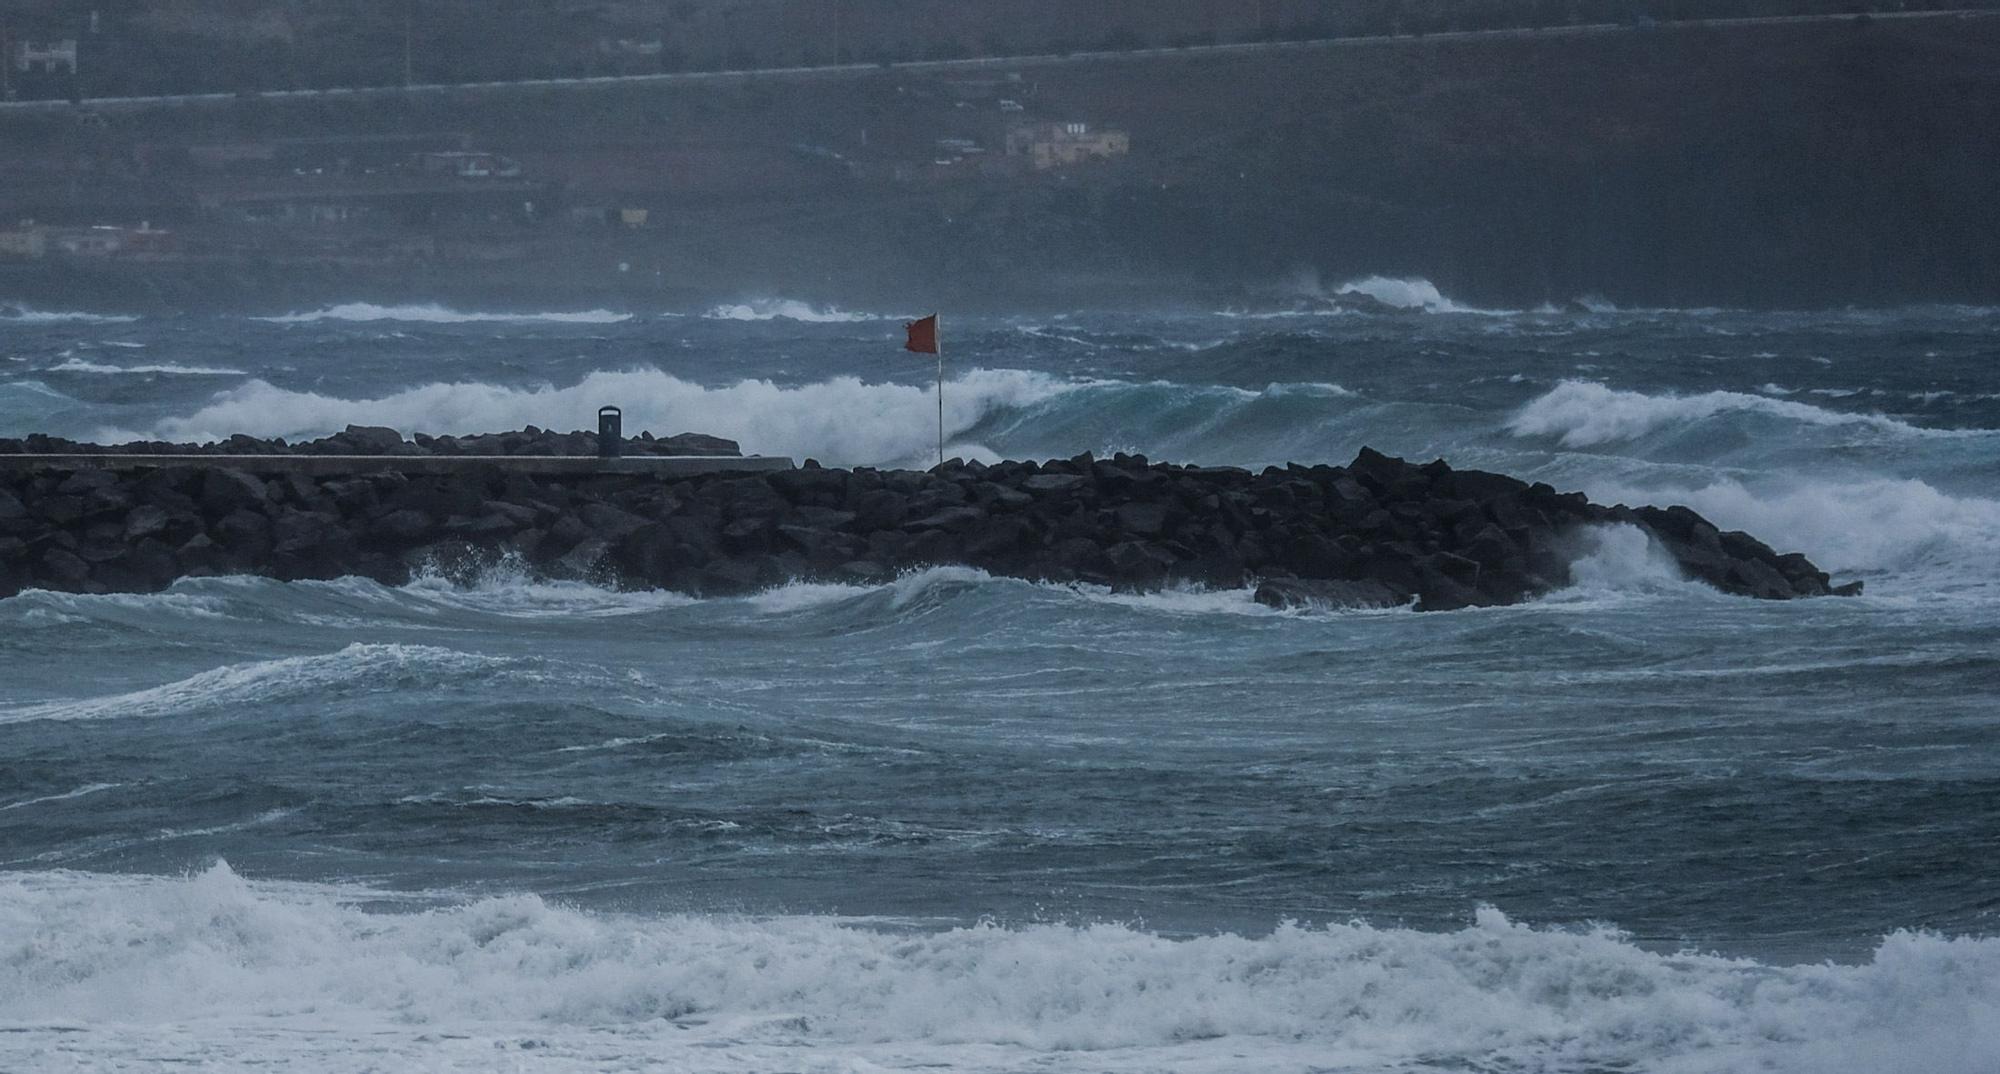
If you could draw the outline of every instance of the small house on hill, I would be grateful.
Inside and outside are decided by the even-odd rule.
[[[1130,151],[1130,137],[1125,131],[1108,128],[1093,128],[1082,122],[1020,124],[1009,130],[1006,139],[1007,155],[1027,157],[1033,168],[1038,171],[1124,156]]]

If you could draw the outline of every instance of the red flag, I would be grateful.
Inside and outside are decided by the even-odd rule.
[[[907,333],[906,350],[919,353],[934,354],[940,353],[938,335],[938,315],[933,314],[925,318],[904,324]]]

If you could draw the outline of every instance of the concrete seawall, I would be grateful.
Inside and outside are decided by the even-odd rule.
[[[490,455],[421,456],[403,455],[225,455],[203,454],[0,454],[0,473],[31,473],[39,471],[112,471],[125,472],[183,466],[229,469],[259,475],[347,476],[379,472],[434,476],[470,474],[486,467],[498,467],[514,473],[570,477],[617,474],[681,477],[731,472],[765,472],[795,468],[790,458],[765,456],[651,456],[589,457]]]
[[[712,595],[742,593],[800,578],[875,583],[916,567],[959,563],[1014,577],[1142,590],[1172,584],[1257,588],[1266,603],[1452,608],[1517,602],[1565,585],[1593,527],[1623,525],[1641,530],[1692,577],[1746,597],[1789,598],[1843,592],[1801,554],[1782,555],[1746,534],[1723,532],[1687,508],[1607,506],[1501,475],[1410,463],[1364,449],[1350,465],[1246,469],[1155,464],[1136,456],[983,464],[954,461],[929,471],[838,470],[758,458],[547,458],[528,456],[125,455],[88,453],[14,458],[0,466],[0,597],[31,587],[88,592],[158,590],[185,576],[252,573],[287,580],[358,575],[397,585],[420,569],[471,570],[509,556],[546,575]]]

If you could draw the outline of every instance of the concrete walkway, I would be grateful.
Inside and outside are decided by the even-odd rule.
[[[390,471],[413,475],[450,475],[490,466],[527,475],[586,476],[598,474],[651,475],[676,477],[736,471],[763,472],[795,468],[789,457],[747,456],[627,456],[606,459],[592,456],[294,455],[0,454],[0,473],[97,470],[124,471],[182,466],[240,470],[244,472],[320,476]]]

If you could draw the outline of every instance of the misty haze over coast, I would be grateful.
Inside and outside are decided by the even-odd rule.
[[[1989,1074],[2000,1068],[2000,482],[2000,13],[1780,0],[1168,0],[680,0],[585,4],[0,1],[0,1011],[0,1070],[891,1070],[1143,1072]],[[610,404],[633,457],[604,462],[589,431]],[[643,471],[671,443],[700,471]]]
[[[1980,11],[1832,13],[1812,4],[1549,5],[1257,5],[1056,19],[1023,0],[1013,5],[935,5],[929,21],[866,5],[745,5],[729,29],[701,5],[640,5],[626,23],[563,22],[530,47],[509,15],[470,37],[448,4],[422,5],[409,24],[271,6],[251,21],[103,11],[93,33],[56,9],[16,3],[17,44],[37,34],[78,39],[77,75],[20,77],[5,116],[0,217],[18,238],[0,243],[0,294],[40,308],[302,310],[344,302],[442,301],[462,308],[678,310],[762,296],[883,309],[906,297],[984,310],[1284,304],[1352,279],[1423,277],[1470,305],[1521,308],[1598,297],[1627,306],[1793,308],[1993,301],[2000,293],[1992,140],[1970,136],[1995,124],[1991,55],[2000,20]],[[37,102],[66,94],[207,93],[183,104]],[[404,74],[418,82],[534,76],[550,84],[400,92]],[[849,67],[717,78],[715,68],[838,63]],[[489,42],[483,67],[460,55],[474,40]],[[339,47],[309,68],[315,41]]]

